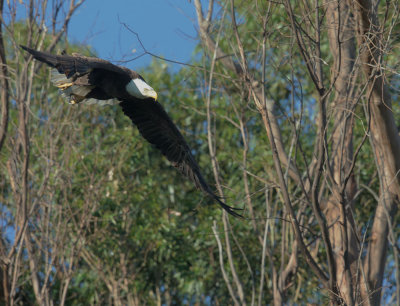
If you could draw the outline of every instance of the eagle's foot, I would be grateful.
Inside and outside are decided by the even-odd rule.
[[[67,83],[65,83],[57,85],[56,85],[59,89],[64,90],[72,86],[74,84],[71,82]]]
[[[71,105],[77,104],[81,102],[86,98],[78,95],[70,95],[69,100],[69,104],[73,104]]]

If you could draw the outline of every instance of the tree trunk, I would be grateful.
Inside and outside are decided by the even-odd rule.
[[[357,272],[357,262],[360,247],[358,241],[353,216],[353,205],[352,201],[356,190],[356,183],[352,174],[345,186],[346,176],[350,172],[353,156],[353,131],[355,99],[353,94],[354,88],[355,74],[353,70],[355,58],[354,22],[347,4],[342,1],[327,2],[327,14],[328,34],[330,49],[334,62],[331,71],[331,80],[333,84],[335,96],[332,105],[335,120],[332,135],[331,151],[332,161],[331,166],[333,174],[334,182],[342,192],[338,192],[329,196],[325,210],[325,214],[329,228],[329,236],[331,241],[335,264],[335,270],[338,290],[347,305],[354,305],[354,291]]]
[[[380,27],[378,19],[377,8],[370,0],[359,0],[353,3],[353,13],[357,21],[358,41],[363,70],[367,81],[368,114],[370,122],[371,138],[375,160],[380,180],[380,197],[374,219],[364,265],[365,280],[361,284],[362,300],[369,300],[372,305],[380,305],[381,291],[386,260],[386,251],[388,243],[388,234],[391,224],[392,217],[397,207],[400,194],[400,189],[398,172],[400,168],[400,140],[392,111],[392,105],[385,78],[384,72],[381,67],[384,50],[383,31]]]

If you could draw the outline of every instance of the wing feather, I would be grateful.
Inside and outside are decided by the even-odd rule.
[[[115,65],[105,60],[93,57],[88,57],[76,54],[74,56],[66,55],[55,55],[48,52],[39,51],[29,48],[25,46],[21,45],[21,48],[33,55],[34,58],[49,65],[50,66],[57,69],[59,73],[65,74],[67,78],[71,78],[73,80],[80,76],[84,75],[88,73],[94,69],[103,69],[111,72],[122,74],[126,74],[129,69]]]
[[[233,208],[227,205],[213,192],[204,179],[187,143],[164,109],[161,104],[151,99],[146,99],[142,100],[136,99],[131,100],[123,100],[120,104],[124,112],[138,128],[143,137],[161,151],[164,156],[170,161],[175,168],[194,183],[198,188],[215,200],[230,214],[237,217],[243,217],[235,212]]]
[[[53,84],[61,90],[61,94],[71,104],[79,103],[105,105],[107,104],[114,105],[119,103],[118,98],[120,94],[124,95],[124,85],[120,79],[129,80],[131,75],[135,75],[135,72],[129,70],[123,67],[116,66],[109,62],[101,59],[74,54],[73,56],[65,55],[54,55],[50,53],[35,50],[21,45],[21,48],[32,54],[34,58],[52,67],[51,74],[51,80]]]

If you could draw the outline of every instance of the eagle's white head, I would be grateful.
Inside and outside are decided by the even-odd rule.
[[[158,96],[156,92],[156,91],[143,80],[139,78],[134,78],[136,79],[132,79],[126,86],[126,89],[129,94],[136,98],[141,99],[152,98],[156,101]]]

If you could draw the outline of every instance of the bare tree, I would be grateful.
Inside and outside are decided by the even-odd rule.
[[[246,166],[248,149],[246,143],[245,121],[238,124],[244,139],[243,181],[246,192],[246,201],[254,232],[263,246],[263,266],[265,257],[269,258],[273,284],[274,304],[281,305],[290,286],[285,286],[298,268],[298,252],[330,295],[330,303],[354,305],[367,302],[376,305],[380,303],[387,253],[388,241],[397,242],[393,223],[393,216],[398,204],[399,137],[394,118],[385,67],[384,59],[388,52],[399,10],[395,3],[387,2],[386,6],[368,1],[304,1],[295,3],[290,1],[247,4],[242,10],[233,0],[219,2],[209,1],[206,11],[199,0],[195,0],[199,34],[206,54],[211,59],[210,80],[214,80],[227,95],[234,96],[239,92],[244,104],[246,97],[251,97],[256,108],[261,116],[271,147],[279,190],[285,210],[284,217],[290,220],[292,226],[290,230],[282,224],[282,228],[293,232],[296,243],[290,248],[281,249],[290,254],[287,261],[281,256],[280,270],[276,270],[276,265],[255,221],[259,215],[255,213],[248,186]],[[267,60],[266,49],[278,48],[273,40],[274,34],[272,21],[286,14],[288,34],[297,46],[292,53],[290,61],[295,61],[299,55],[314,87],[316,102],[314,151],[311,157],[306,157],[299,139],[303,131],[301,127],[304,104],[295,107],[295,103],[304,103],[295,95],[299,85],[293,77],[287,77],[292,89],[292,112],[284,113],[292,127],[292,138],[284,139],[278,117],[282,115],[276,110],[280,103],[267,97],[268,87],[265,72],[266,65],[274,65]],[[355,171],[361,150],[368,144],[367,139],[371,139],[380,193],[375,205],[376,209],[371,229],[356,214],[356,199],[368,186],[360,186]],[[245,24],[238,25],[237,18],[256,20],[261,27],[247,34]],[[230,255],[231,247],[228,237],[225,247],[231,268],[232,278],[236,279]],[[317,223],[320,237],[308,232],[303,227]],[[353,135],[357,119],[365,125],[363,134]],[[236,290],[229,290],[234,300],[243,294],[238,286]],[[300,165],[297,158],[292,157],[293,151],[298,152],[307,167]],[[225,73],[234,86],[229,86],[219,76]],[[254,37],[255,45],[243,44],[249,35]],[[223,36],[230,42],[221,47],[220,41]],[[298,185],[298,193],[289,187],[293,183]],[[329,54],[323,49],[329,41]],[[310,208],[313,215],[304,215]],[[294,111],[297,107],[300,111],[300,117]],[[365,242],[365,235],[372,238]],[[265,234],[269,227],[265,222]],[[324,261],[320,261],[322,249]],[[316,244],[309,241],[322,241]],[[216,9],[223,12],[217,14]]]
[[[40,113],[36,111],[38,106],[44,110],[49,109],[46,104],[48,84],[44,83],[39,91],[34,90],[34,79],[38,71],[38,66],[29,58],[24,59],[19,50],[19,43],[33,45],[37,48],[51,50],[64,38],[72,14],[84,2],[72,0],[52,2],[53,11],[49,11],[47,1],[30,1],[22,4],[17,1],[1,1],[0,22],[1,96],[2,109],[0,139],[0,149],[9,153],[2,167],[7,173],[3,172],[3,180],[8,182],[10,188],[5,188],[1,199],[2,207],[1,252],[1,275],[2,301],[7,305],[31,302],[26,300],[23,275],[29,272],[30,278],[29,282],[32,287],[37,305],[53,305],[55,297],[51,289],[60,282],[61,291],[58,301],[61,305],[65,303],[65,293],[68,288],[76,258],[77,251],[82,246],[79,241],[72,242],[71,252],[67,254],[62,251],[68,238],[65,232],[66,220],[62,218],[65,210],[60,206],[55,207],[50,204],[56,195],[54,190],[49,189],[61,168],[55,163],[57,152],[55,145],[57,138],[53,139],[48,138],[48,143],[44,147],[31,137],[33,133],[41,133],[40,129],[45,128],[58,137],[62,134],[62,127],[54,128],[53,118],[60,116],[60,107],[53,112],[47,112],[48,120],[37,117]],[[32,159],[40,159],[47,162],[42,163],[38,171],[32,170],[31,163]],[[26,10],[27,21],[26,25],[17,20],[19,10]],[[5,49],[13,51],[14,56],[7,60]],[[59,215],[58,222],[54,222],[53,215]],[[38,188],[30,188],[33,183]]]

